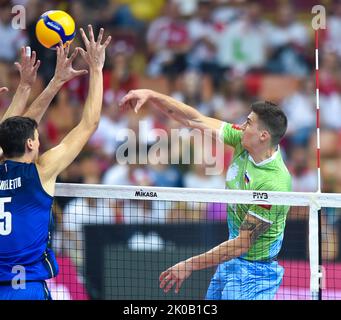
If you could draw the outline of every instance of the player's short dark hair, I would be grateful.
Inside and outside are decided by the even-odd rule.
[[[18,116],[14,116],[7,119],[0,124],[0,147],[2,148],[4,156],[7,158],[19,157],[25,154],[25,147],[26,141],[30,138],[35,140],[34,133],[38,126],[37,122],[31,118]]]
[[[268,101],[259,101],[251,104],[251,110],[257,115],[260,122],[269,132],[271,136],[272,141],[272,145],[277,145],[285,134],[287,127],[287,118],[285,114],[278,105]]]

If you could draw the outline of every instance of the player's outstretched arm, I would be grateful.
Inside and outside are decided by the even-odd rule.
[[[38,171],[44,188],[49,194],[54,195],[55,180],[58,174],[66,168],[76,157],[82,149],[90,137],[97,128],[99,121],[101,112],[103,95],[103,78],[102,71],[105,59],[105,50],[111,39],[110,35],[103,44],[102,39],[104,31],[105,30],[101,29],[97,40],[95,40],[92,27],[89,24],[89,40],[82,28],[81,33],[86,49],[79,48],[80,53],[89,66],[90,81],[89,82],[89,90],[82,116],[80,123],[63,139],[59,145],[47,151],[38,159],[37,164]]]
[[[27,102],[30,95],[32,86],[36,80],[37,75],[37,71],[40,65],[40,61],[36,59],[36,53],[34,50],[31,54],[31,47],[21,47],[21,56],[20,63],[16,61],[15,65],[20,73],[20,82],[11,103],[3,117],[1,121],[13,116],[21,116],[24,114]]]
[[[178,293],[184,281],[191,275],[193,271],[205,269],[215,266],[221,263],[240,256],[246,253],[261,234],[265,232],[270,228],[271,224],[257,218],[250,214],[246,214],[245,218],[241,225],[239,235],[235,238],[224,242],[210,250],[202,254],[193,257],[181,262],[162,272],[159,279],[160,281],[160,287],[166,294],[175,284],[175,292]]]
[[[82,75],[87,74],[88,70],[75,70],[72,65],[72,64],[78,53],[78,48],[76,48],[69,58],[70,47],[63,48],[62,42],[57,48],[57,58],[56,62],[55,73],[48,85],[45,89],[33,102],[28,109],[24,116],[29,117],[35,119],[39,123],[51,102],[52,100],[62,87],[65,83],[78,76]]]
[[[149,102],[169,117],[174,119],[187,127],[200,129],[203,130],[207,129],[214,130],[219,130],[222,124],[222,121],[204,116],[194,108],[183,103],[171,97],[151,90],[143,89],[130,91],[120,102],[120,107],[124,109],[133,109],[137,113],[142,106]]]

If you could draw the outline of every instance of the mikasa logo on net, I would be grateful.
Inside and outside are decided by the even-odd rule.
[[[158,196],[156,192],[148,192],[141,190],[139,190],[135,192],[135,197],[142,197],[157,198]]]

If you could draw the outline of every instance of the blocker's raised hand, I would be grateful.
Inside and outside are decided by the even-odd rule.
[[[73,62],[77,55],[79,51],[79,48],[76,48],[69,58],[68,56],[70,51],[70,47],[66,45],[66,48],[63,47],[63,43],[61,42],[59,46],[58,45],[56,49],[57,51],[57,58],[54,78],[58,81],[64,83],[78,76],[82,75],[87,74],[87,70],[75,70],[72,65]]]
[[[20,62],[21,63],[17,62],[14,63],[16,67],[20,73],[20,81],[21,85],[26,85],[30,87],[33,85],[36,80],[37,76],[37,71],[40,65],[40,60],[36,60],[36,52],[34,51],[31,52],[31,48],[29,47],[22,47],[20,53]]]
[[[96,41],[95,39],[92,26],[88,24],[89,39],[82,28],[80,28],[80,32],[85,46],[86,50],[79,48],[80,52],[82,56],[89,66],[90,69],[102,69],[104,65],[105,59],[105,50],[111,40],[111,36],[108,36],[102,45],[102,40],[105,29],[101,28],[97,39]]]

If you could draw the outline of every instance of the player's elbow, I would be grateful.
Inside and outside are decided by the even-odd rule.
[[[91,133],[90,134],[94,133],[97,129],[99,125],[99,120],[93,119],[89,120],[83,119],[80,123],[80,125],[82,129],[82,131],[87,132]]]
[[[92,121],[92,127],[95,132],[98,128],[99,124],[99,119],[95,119],[97,120]]]

